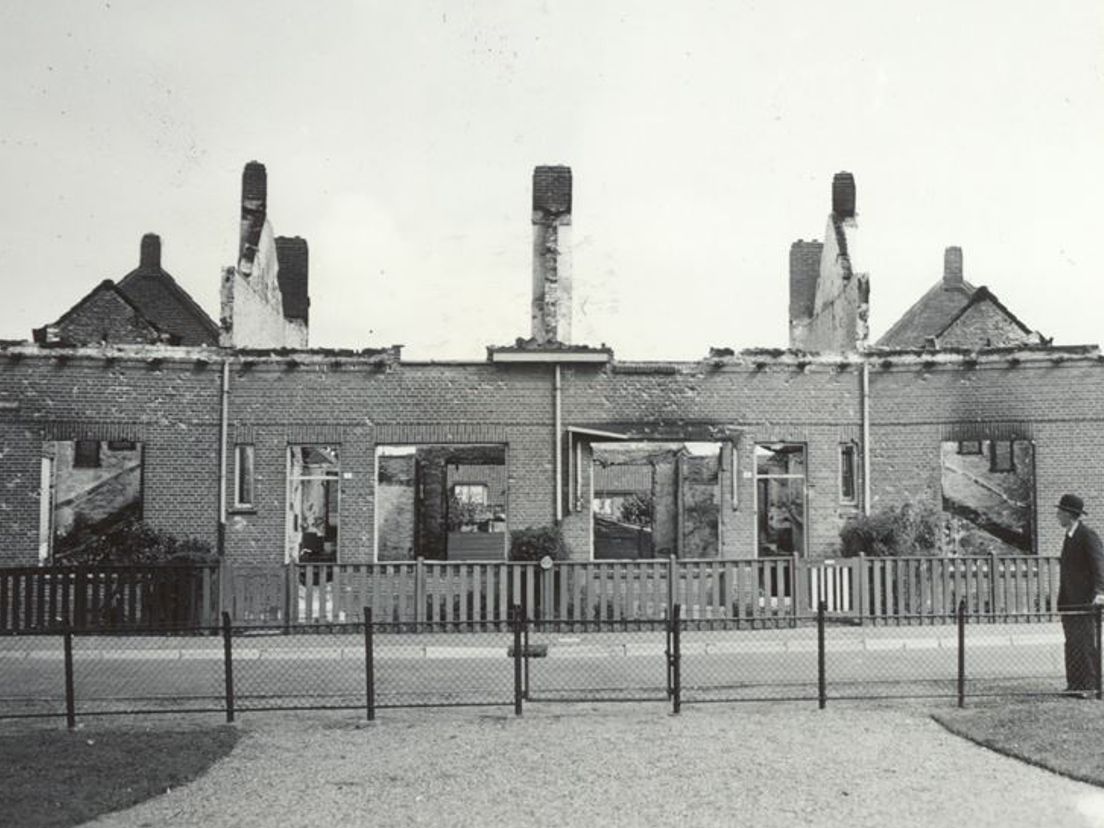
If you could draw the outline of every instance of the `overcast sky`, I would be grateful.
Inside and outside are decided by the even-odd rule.
[[[698,359],[712,346],[745,347],[787,344],[788,248],[795,239],[823,238],[833,172],[849,169],[857,180],[860,235],[853,266],[871,275],[871,333],[879,335],[941,275],[944,247],[963,246],[967,280],[988,287],[1030,326],[1064,344],[1100,342],[1104,294],[1104,159],[1104,5],[1095,0],[1038,4],[947,2],[477,2],[15,2],[0,4],[0,263],[6,298],[0,307],[0,338],[28,338],[32,328],[53,321],[103,278],[119,279],[136,265],[143,232],[162,235],[164,266],[217,320],[219,269],[236,261],[241,168],[255,158],[269,169],[269,217],[279,235],[301,235],[310,242],[311,345],[365,347],[404,344],[408,359],[484,359],[484,347],[529,335],[531,169],[537,164],[568,164],[574,171],[575,341],[609,344],[622,359]]]

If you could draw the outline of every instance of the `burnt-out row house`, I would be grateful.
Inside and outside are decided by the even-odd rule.
[[[89,542],[131,519],[207,544],[231,562],[269,564],[303,561],[501,560],[509,556],[511,533],[526,527],[559,526],[571,559],[811,557],[838,555],[841,529],[848,519],[909,503],[945,514],[954,530],[941,540],[946,552],[1057,553],[1060,528],[1048,517],[1062,492],[1077,491],[1091,504],[1104,502],[1104,440],[1099,438],[1104,362],[1096,346],[1058,347],[1031,330],[988,289],[966,281],[960,248],[945,250],[942,276],[879,341],[868,341],[869,278],[851,254],[858,231],[855,182],[848,172],[835,175],[824,237],[792,244],[790,252],[789,348],[714,349],[695,362],[620,362],[610,348],[572,340],[572,175],[567,167],[539,167],[533,172],[531,334],[467,362],[406,362],[397,346],[359,351],[309,347],[308,245],[303,239],[275,236],[268,220],[266,169],[254,161],[244,168],[238,261],[223,271],[217,324],[163,269],[159,237],[142,238],[138,268],[117,282],[105,281],[29,340],[0,345],[0,523],[5,539],[0,558],[5,565],[64,562]]]

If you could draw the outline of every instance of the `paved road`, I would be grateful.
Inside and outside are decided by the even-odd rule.
[[[218,826],[518,826],[754,825],[760,828],[801,825],[862,827],[956,825],[986,828],[1104,826],[1104,792],[991,753],[949,734],[916,709],[869,709],[843,703],[826,711],[783,705],[702,706],[671,717],[663,705],[573,706],[565,716],[562,706],[532,707],[523,718],[458,711],[392,711],[373,726],[358,729],[355,714],[276,714],[252,719],[237,750],[195,783],[93,824],[121,828],[195,825]]]

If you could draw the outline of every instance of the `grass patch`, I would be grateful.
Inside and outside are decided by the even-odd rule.
[[[3,783],[0,787],[0,823],[16,826],[73,826],[107,813],[125,808],[191,781],[232,750],[240,736],[235,728],[221,727],[170,730],[162,728],[121,727],[73,732],[29,726],[0,731],[0,754],[3,758]]]
[[[934,718],[952,732],[998,752],[1081,781],[1104,787],[1104,752],[1099,748],[1104,740],[1104,703],[1093,700],[1080,700],[1060,698],[1013,703],[988,702],[969,709],[935,713]]]

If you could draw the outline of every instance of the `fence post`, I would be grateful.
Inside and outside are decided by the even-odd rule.
[[[72,642],[72,633],[70,629],[66,629],[63,636],[64,650],[64,664],[67,726],[70,731],[76,729],[75,708],[74,677]]]
[[[298,613],[298,575],[296,563],[289,560],[284,566],[285,588],[283,617],[284,621],[285,631],[289,630],[292,623]],[[306,608],[307,615],[310,616],[310,608]]]
[[[997,553],[992,551],[989,554],[989,603],[990,623],[996,623],[997,603],[997,597],[998,593],[997,584]]]
[[[426,591],[424,557],[417,557],[415,564],[415,575],[414,590],[415,612],[414,618],[415,622],[420,623],[426,621]]]
[[[966,598],[961,598],[958,603],[958,707],[966,707]]]
[[[681,709],[681,605],[675,603],[671,619],[673,644],[673,653],[671,661],[673,713],[677,715]]]
[[[522,701],[523,697],[522,680],[522,613],[520,604],[516,603],[511,606],[514,645],[513,649],[514,661],[514,711],[516,716],[522,716]]]
[[[666,620],[666,646],[665,650],[667,673],[667,694],[669,699],[673,699],[674,692],[673,685],[673,619],[670,614]]]
[[[668,590],[667,617],[671,618],[674,610],[677,594],[677,580],[679,576],[677,564],[677,557],[674,555],[670,555],[668,561]]]
[[[826,706],[827,697],[826,686],[826,648],[825,635],[826,603],[823,599],[818,602],[817,621],[818,665],[818,708],[823,710]]]
[[[867,587],[867,571],[865,554],[860,552],[857,559],[857,574],[854,583],[854,588],[857,593],[857,608],[860,626],[865,624],[864,618],[866,611],[866,606],[869,597]]]
[[[523,697],[525,701],[529,701],[530,656],[529,627],[529,622],[527,617],[524,622],[523,633],[523,648],[522,648],[524,664],[523,677]]]
[[[1102,639],[1102,616],[1104,616],[1104,607],[1100,604],[1094,604],[1095,638],[1096,645],[1095,652],[1095,663],[1094,667],[1095,677],[1095,698],[1100,701],[1104,695],[1102,692],[1102,655],[1101,651]]]
[[[804,602],[803,576],[800,559],[796,551],[791,556],[791,573],[790,578],[791,600],[791,627],[796,627],[800,613],[800,609]],[[767,573],[767,598],[769,603],[770,592],[769,581],[770,576],[768,568]],[[778,583],[777,588],[781,594],[783,585]]]
[[[372,609],[364,606],[363,611],[365,622],[365,658],[366,680],[366,715],[368,721],[375,721],[375,688],[374,665],[374,637]]]
[[[234,695],[232,649],[231,623],[229,611],[222,613],[222,627],[224,650],[225,702],[226,708],[226,723],[234,723]]]

